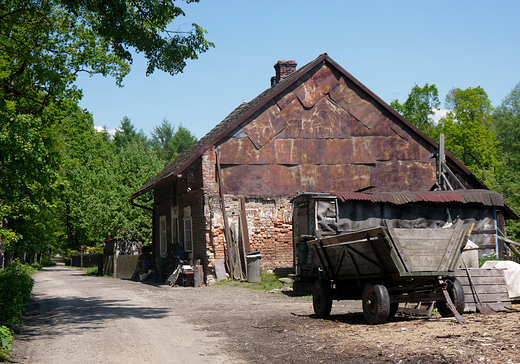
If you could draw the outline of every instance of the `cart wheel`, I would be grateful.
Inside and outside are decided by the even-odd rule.
[[[366,321],[370,324],[380,324],[386,322],[390,313],[390,297],[387,289],[384,285],[371,282],[369,282],[365,285],[362,296],[363,306],[363,311]]]
[[[391,318],[395,317],[396,313],[397,314],[399,306],[399,303],[391,303],[390,305],[389,316],[387,317]]]
[[[449,295],[457,311],[461,314],[463,313],[465,306],[465,302],[464,293],[462,285],[458,279],[454,277],[446,277],[445,279],[449,280],[453,282],[453,288],[449,289],[448,290]],[[443,317],[452,317],[454,316],[453,312],[449,309],[444,300],[436,301],[436,306],[440,315]]]
[[[321,318],[325,318],[329,316],[331,311],[332,305],[332,290],[330,284],[327,280],[323,279],[319,279],[315,284],[313,291],[313,305],[314,311],[317,317]]]

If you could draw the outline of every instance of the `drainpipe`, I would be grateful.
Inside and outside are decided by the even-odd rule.
[[[494,219],[495,237],[495,243],[496,257],[498,258],[500,257],[499,254],[498,237],[498,233],[497,218],[497,209],[495,205],[494,208]]]

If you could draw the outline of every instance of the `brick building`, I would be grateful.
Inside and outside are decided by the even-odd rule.
[[[348,193],[352,192],[385,193],[409,191],[426,193],[440,188],[437,164],[438,144],[405,119],[336,63],[326,53],[297,70],[295,61],[280,61],[275,65],[276,75],[271,80],[271,87],[249,102],[240,105],[192,147],[144,185],[130,199],[137,206],[139,195],[154,191],[153,222],[154,230],[153,247],[155,259],[165,258],[167,272],[173,253],[185,251],[186,257],[201,260],[206,276],[215,275],[215,264],[227,259],[228,264],[241,259],[231,243],[244,246],[248,252],[258,250],[262,253],[262,266],[267,269],[292,268],[294,259],[291,199],[300,193]],[[463,164],[446,151],[446,165],[452,172],[446,179],[459,189],[488,189]],[[503,216],[513,213],[502,203],[496,203],[495,211],[498,215],[493,220],[503,225]]]

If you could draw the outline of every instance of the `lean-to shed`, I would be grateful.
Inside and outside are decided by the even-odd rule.
[[[166,271],[171,270],[172,254],[183,250],[188,258],[201,259],[206,276],[214,276],[216,261],[224,259],[226,241],[224,234],[226,225],[231,232],[227,240],[243,241],[246,250],[262,252],[261,265],[267,269],[293,268],[294,259],[292,199],[301,193],[331,193],[348,200],[356,196],[363,202],[368,195],[407,193],[415,196],[439,189],[437,159],[439,145],[404,118],[335,62],[327,54],[323,54],[298,70],[294,61],[280,61],[275,65],[276,75],[271,81],[271,86],[252,101],[241,104],[192,147],[134,193],[130,201],[138,205],[139,195],[154,191],[153,221],[154,233],[153,243],[154,259],[164,265]],[[460,162],[447,151],[445,163],[452,173],[445,178],[457,189],[488,189]],[[494,228],[503,227],[504,217],[516,216],[504,205],[501,196],[491,208]]]

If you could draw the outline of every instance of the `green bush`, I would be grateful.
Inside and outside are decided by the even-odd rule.
[[[98,253],[103,254],[104,252],[104,247],[102,246],[98,246],[100,247],[90,247],[87,249],[87,253],[89,254],[93,254]]]
[[[0,361],[5,361],[9,359],[9,353],[12,348],[11,343],[14,339],[13,332],[12,330],[5,326],[0,326]]]
[[[0,326],[6,326],[10,328],[14,328],[21,323],[23,315],[30,302],[31,295],[34,282],[30,275],[36,270],[26,265],[15,265],[0,271]]]
[[[51,261],[43,260],[41,264],[43,267],[52,266],[56,266],[56,262],[55,261]]]
[[[91,267],[87,268],[87,275],[97,275],[98,273],[98,267]]]

